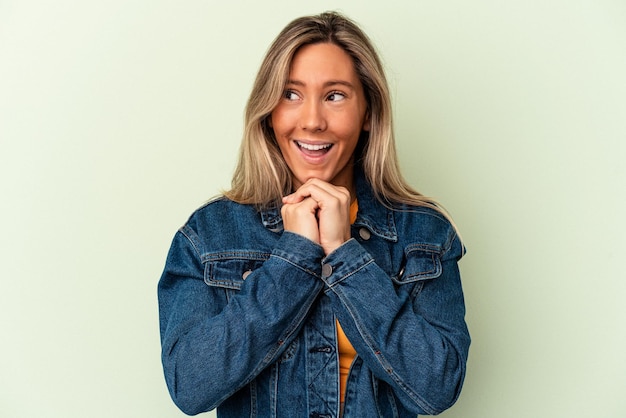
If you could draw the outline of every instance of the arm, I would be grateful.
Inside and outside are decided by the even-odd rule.
[[[226,302],[223,289],[208,286],[204,281],[204,267],[198,250],[193,244],[197,237],[190,228],[184,228],[174,239],[158,289],[163,367],[168,388],[175,403],[187,414],[195,414],[213,409],[238,390],[252,380],[265,368],[277,359],[297,333],[323,284],[319,279],[320,261],[324,253],[319,246],[295,234],[285,232],[267,261],[247,277],[239,292]]]
[[[457,261],[463,253],[463,248],[453,228],[448,224],[448,234],[438,232],[442,241],[435,255],[432,244],[426,249],[431,269],[437,265],[438,275],[431,275],[416,287],[420,291],[411,295],[405,291],[396,291],[392,280],[375,262],[371,255],[354,239],[350,239],[348,214],[350,199],[346,190],[313,178],[283,200],[283,214],[290,206],[295,212],[301,204],[303,213],[315,213],[318,221],[318,238],[327,256],[323,261],[322,272],[331,273],[322,275],[337,316],[348,338],[363,361],[377,377],[390,385],[406,408],[420,414],[436,414],[450,407],[458,398],[464,377],[470,338],[464,319],[465,309]],[[409,251],[404,277],[411,277],[420,270],[419,251]],[[408,230],[406,234],[415,235],[418,231]]]
[[[347,242],[326,258],[323,263],[333,266],[332,275],[322,277],[329,288],[327,292],[333,302],[337,316],[345,332],[358,354],[375,375],[389,384],[405,407],[419,414],[437,414],[450,407],[458,398],[464,377],[470,339],[464,319],[465,309],[457,262],[461,252],[461,243],[455,238],[451,249],[446,250],[441,257],[441,274],[416,285],[422,286],[416,296],[404,291],[397,291],[388,275],[380,269],[363,247],[354,239]],[[404,275],[411,275],[411,262]]]

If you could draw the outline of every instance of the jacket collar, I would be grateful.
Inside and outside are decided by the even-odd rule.
[[[355,181],[357,198],[359,207],[354,226],[367,228],[372,233],[384,239],[395,242],[398,240],[393,211],[389,208],[384,206],[374,195],[371,187],[366,179],[361,167],[355,168]],[[265,227],[274,232],[278,232],[283,231],[282,218],[279,205],[261,209],[260,213],[262,222]]]
[[[281,214],[280,207],[274,205],[274,206],[263,208],[260,211],[261,219],[264,226],[273,232],[281,232],[283,229],[282,222],[282,218]]]
[[[397,242],[398,238],[394,217],[394,213],[390,208],[385,206],[375,197],[372,189],[361,168],[357,167],[355,170],[355,182],[358,205],[359,207],[354,226],[361,227],[365,227],[374,234],[382,238],[390,241]]]

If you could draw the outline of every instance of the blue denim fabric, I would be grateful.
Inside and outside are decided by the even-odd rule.
[[[223,198],[211,202],[195,212],[174,238],[158,288],[163,367],[168,388],[176,405],[189,416],[218,407],[218,417],[339,417],[339,372],[335,318],[339,321],[358,354],[351,367],[346,390],[344,418],[390,417],[413,417],[417,414],[436,414],[450,407],[459,395],[464,378],[470,338],[464,319],[465,307],[457,262],[465,251],[450,222],[433,210],[400,205],[391,211],[375,200],[367,183],[357,175],[358,216],[352,227],[353,238],[325,258],[321,246],[297,234],[283,231],[279,209],[258,212],[252,206],[237,204]]]

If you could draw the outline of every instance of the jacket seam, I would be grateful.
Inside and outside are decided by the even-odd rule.
[[[183,227],[179,229],[179,231],[190,243],[194,249],[198,258],[199,258],[203,257],[201,255],[202,253],[198,247],[198,244],[196,244],[196,240],[191,237],[191,234],[190,234],[186,231],[189,230],[195,233],[190,227],[186,226]]]

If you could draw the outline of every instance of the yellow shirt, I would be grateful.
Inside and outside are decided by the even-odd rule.
[[[345,396],[345,390],[350,367],[356,355],[356,352],[341,327],[337,320],[337,340],[339,357],[340,379],[340,396],[341,402],[344,402]],[[351,224],[355,222],[358,209],[358,204],[356,200],[352,202],[350,209],[350,220]]]

